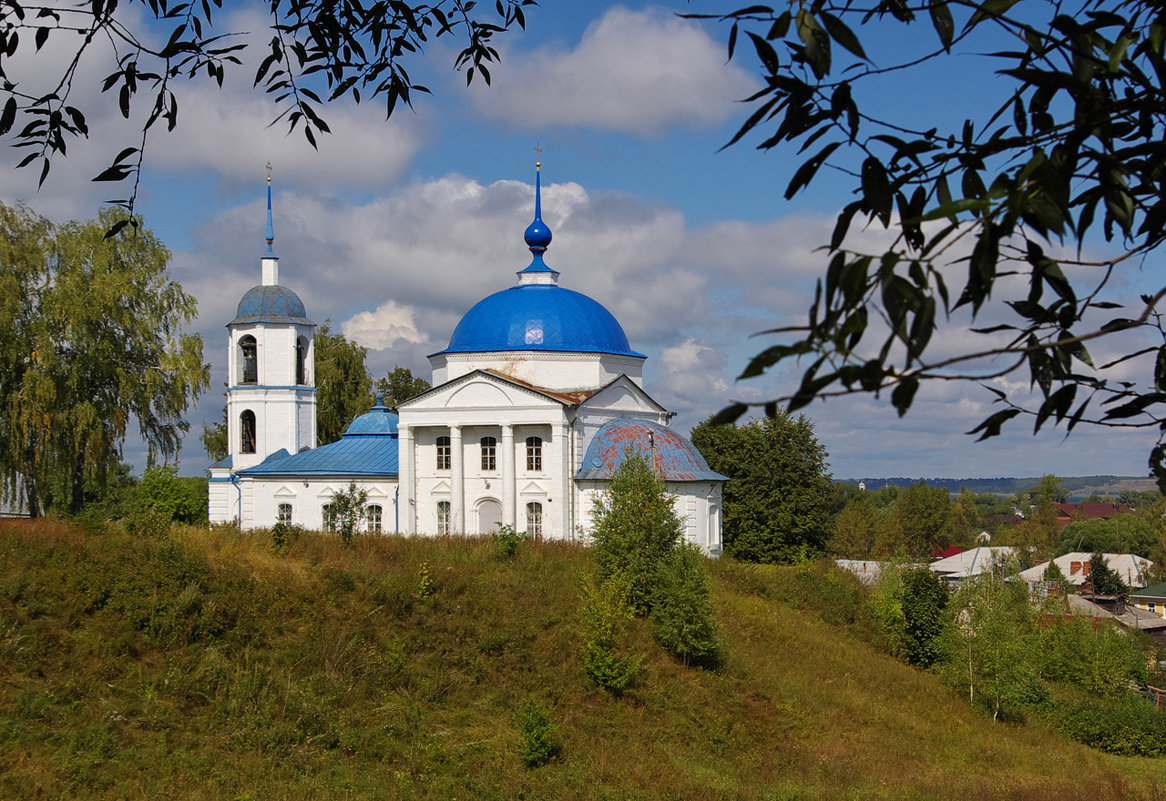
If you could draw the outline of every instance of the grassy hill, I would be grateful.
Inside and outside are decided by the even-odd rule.
[[[55,522],[0,523],[0,796],[5,798],[406,799],[1027,799],[1166,798],[1166,762],[1106,756],[1037,728],[994,723],[971,710],[932,676],[906,667],[868,646],[844,617],[855,586],[829,572],[751,567],[723,560],[713,565],[713,595],[727,657],[718,673],[686,668],[664,655],[638,621],[632,636],[644,656],[642,680],[633,694],[617,699],[590,686],[579,665],[578,576],[589,568],[586,550],[564,545],[524,543],[513,562],[497,557],[490,542],[361,537],[351,549],[326,536],[306,535],[278,554],[265,536],[193,529],[176,530],[166,539],[134,539],[118,533],[89,533]],[[550,712],[562,756],[544,767],[524,768],[516,712],[532,701]]]

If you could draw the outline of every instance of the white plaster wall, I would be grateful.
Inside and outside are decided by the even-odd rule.
[[[641,384],[644,358],[586,353],[563,353],[531,351],[501,351],[503,352],[442,354],[430,357],[432,372],[432,384],[436,386],[477,370],[493,370],[539,387],[555,390],[593,389],[605,385],[624,373],[637,384]]]
[[[397,481],[392,477],[331,477],[241,477],[245,497],[251,497],[250,509],[242,524],[243,529],[270,528],[278,521],[278,504],[289,502],[292,506],[292,523],[310,530],[324,530],[323,509],[335,492],[346,491],[352,481],[359,488],[369,491],[368,503],[382,506],[382,533],[394,533],[397,529],[396,515]]]

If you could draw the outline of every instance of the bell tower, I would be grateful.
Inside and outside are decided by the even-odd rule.
[[[271,167],[267,164],[267,250],[261,261],[261,283],[247,291],[239,303],[236,316],[229,324],[227,412],[231,472],[253,466],[281,448],[292,454],[316,446],[316,391],[314,380],[313,322],[307,318],[303,303],[293,290],[279,285],[278,262],[273,246]]]

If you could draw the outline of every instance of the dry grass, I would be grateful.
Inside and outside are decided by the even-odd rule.
[[[489,541],[362,538],[346,549],[333,537],[305,535],[280,554],[265,536],[181,528],[165,541],[134,540],[117,533],[87,536],[60,524],[19,522],[0,530],[0,797],[274,799],[350,798],[825,799],[1163,799],[1166,773],[1162,762],[1108,757],[1035,728],[993,724],[941,687],[934,677],[897,664],[854,635],[862,621],[841,625],[805,609],[806,582],[787,570],[714,564],[714,597],[728,658],[718,673],[688,669],[662,654],[641,622],[632,627],[633,643],[647,657],[636,691],[618,700],[589,686],[578,663],[578,575],[589,567],[585,550],[524,542],[515,561],[499,559]],[[535,770],[523,769],[514,713],[532,697],[551,712],[562,747],[562,758]],[[421,565],[428,563],[435,590],[428,598],[418,592]],[[838,607],[824,616],[846,618],[847,587],[838,585]]]

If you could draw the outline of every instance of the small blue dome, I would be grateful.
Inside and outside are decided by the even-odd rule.
[[[368,412],[355,418],[343,434],[344,437],[361,436],[396,436],[398,432],[398,416],[382,405],[378,405]]]
[[[248,290],[238,304],[236,317],[230,324],[251,323],[290,323],[314,325],[307,317],[304,305],[296,293],[289,288],[277,285],[259,285]]]
[[[538,351],[600,353],[644,357],[633,350],[621,326],[609,311],[590,297],[554,284],[521,284],[495,293],[478,302],[463,317],[452,334],[448,348],[440,353],[511,351]]]
[[[667,481],[725,481],[726,477],[710,469],[705,459],[690,441],[670,429],[654,422],[620,417],[608,422],[599,429],[588,446],[581,468],[575,476],[576,480],[610,480],[615,471],[623,464],[629,448],[652,461],[658,473]]]

